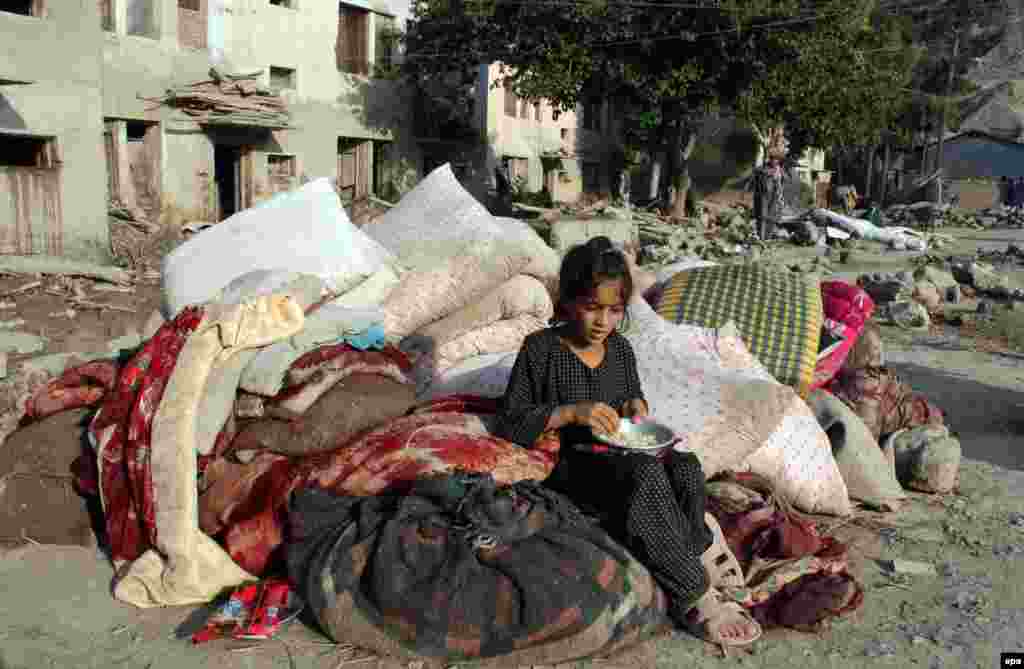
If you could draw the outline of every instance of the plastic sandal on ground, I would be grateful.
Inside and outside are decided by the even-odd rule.
[[[736,647],[749,645],[762,637],[762,627],[742,606],[734,602],[725,601],[716,588],[711,587],[686,614],[685,623],[688,630],[696,636],[709,642],[725,647]],[[738,623],[745,624],[750,632],[746,636],[730,637],[722,636],[722,626]]]

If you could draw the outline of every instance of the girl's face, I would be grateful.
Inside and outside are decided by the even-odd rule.
[[[625,312],[622,279],[601,281],[591,295],[576,300],[572,306],[572,318],[577,330],[576,334],[580,340],[588,345],[602,344],[607,338],[622,322]]]

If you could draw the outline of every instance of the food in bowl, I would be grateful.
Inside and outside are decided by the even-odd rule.
[[[618,446],[626,448],[651,448],[659,445],[659,438],[654,434],[635,431],[624,431],[620,429],[618,432],[606,436],[606,440]]]
[[[656,453],[672,444],[675,440],[675,435],[671,429],[652,420],[648,419],[638,422],[634,422],[628,419],[621,419],[617,433],[611,434],[595,434],[598,440],[607,444],[626,451],[639,451],[651,453]]]

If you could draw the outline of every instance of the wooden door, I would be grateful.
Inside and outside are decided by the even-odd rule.
[[[351,201],[359,199],[368,195],[370,191],[370,165],[372,157],[372,141],[344,141],[339,145],[338,166],[338,192],[344,201]]]
[[[0,168],[0,206],[7,210],[0,212],[0,254],[30,255],[39,254],[58,256],[63,253],[62,206],[60,192],[60,169],[55,167],[22,167],[6,166]]]
[[[255,202],[255,173],[252,146],[242,146],[239,151],[237,173],[237,207],[238,211],[252,207]]]

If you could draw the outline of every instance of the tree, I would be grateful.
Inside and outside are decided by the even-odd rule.
[[[823,147],[876,144],[884,130],[889,127],[907,98],[905,90],[914,56],[904,24],[896,18],[872,10],[871,2],[835,4],[823,11],[837,14],[837,21],[817,21],[811,30],[802,34],[781,32],[765,35],[761,49],[784,53],[788,56],[766,70],[737,104],[737,115],[753,127],[763,144],[771,128],[782,126],[792,138],[796,156],[807,146]]]
[[[413,7],[414,20],[406,38],[409,75],[419,80],[435,78],[453,70],[474,71],[479,64],[500,61],[509,67],[505,76],[517,94],[528,99],[546,98],[559,109],[569,110],[592,95],[616,101],[616,107],[640,112],[645,122],[631,134],[645,139],[648,145],[665,142],[673,213],[683,214],[689,185],[688,162],[701,122],[719,109],[738,109],[751,118],[800,118],[816,138],[837,134],[848,113],[838,104],[829,104],[820,88],[829,86],[821,75],[828,60],[849,60],[832,42],[839,36],[841,46],[852,43],[846,32],[863,33],[866,5],[832,0],[811,3],[794,0],[733,0],[702,6],[660,0],[629,4],[619,0],[580,0],[576,2],[526,2],[522,0],[495,0],[488,5],[467,0],[422,0]],[[814,98],[819,119],[797,109]],[[842,64],[830,66],[845,75],[850,68]],[[783,90],[777,94],[763,83],[770,81]]]

